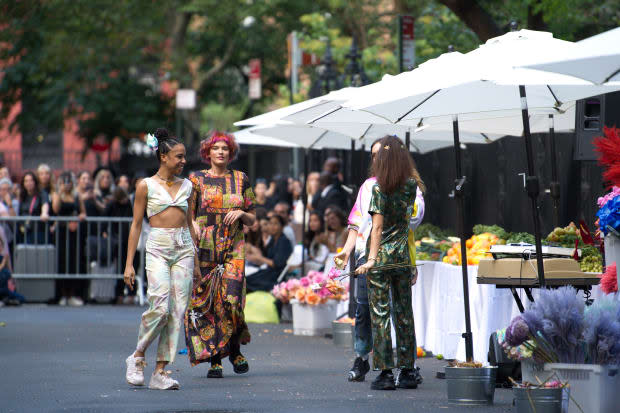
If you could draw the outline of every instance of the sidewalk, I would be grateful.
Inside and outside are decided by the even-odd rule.
[[[145,388],[131,388],[124,380],[125,359],[134,347],[142,308],[114,306],[88,306],[76,308],[36,305],[0,309],[0,322],[7,322],[0,330],[0,365],[2,369],[0,412],[58,411],[81,412],[255,412],[382,412],[513,412],[511,390],[496,389],[495,406],[474,408],[451,406],[447,404],[445,381],[436,379],[434,374],[446,364],[434,359],[423,359],[419,362],[425,382],[416,390],[402,390],[383,392],[370,390],[370,380],[377,374],[372,372],[364,383],[348,383],[345,376],[353,360],[353,353],[349,350],[336,348],[328,338],[292,336],[292,325],[251,325],[252,343],[241,349],[250,361],[250,373],[242,376],[235,375],[229,362],[223,362],[225,379],[206,379],[207,365],[190,368],[186,355],[180,355],[170,368],[181,384],[181,391],[152,391]],[[154,366],[155,344],[147,354],[147,375],[151,373]]]

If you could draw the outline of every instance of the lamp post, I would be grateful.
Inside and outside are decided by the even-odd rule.
[[[342,85],[341,75],[337,71],[334,66],[331,47],[331,43],[329,39],[327,39],[326,48],[324,56],[321,65],[317,68],[318,78],[313,83],[309,95],[312,98],[318,97],[328,93],[333,90],[341,89]]]

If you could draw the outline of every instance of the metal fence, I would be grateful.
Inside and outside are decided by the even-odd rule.
[[[18,216],[14,217],[0,217],[0,225],[4,230],[9,247],[14,279],[122,279],[125,266],[128,234],[132,219],[128,217],[87,217],[81,221],[78,217],[51,216],[46,222],[37,216]],[[141,305],[144,301],[143,287],[145,276],[144,271],[145,251],[142,244],[136,252],[137,256],[135,261],[137,294]]]

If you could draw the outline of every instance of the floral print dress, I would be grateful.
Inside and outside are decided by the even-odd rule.
[[[190,202],[190,213],[198,225],[198,257],[201,273],[201,280],[194,280],[190,304],[185,316],[186,342],[191,365],[210,361],[211,357],[218,355],[223,358],[229,355],[232,346],[250,343],[250,334],[244,318],[245,294],[245,263],[243,226],[240,219],[231,225],[224,225],[223,220],[228,212],[237,210],[250,211],[255,208],[255,197],[247,176],[239,171],[231,171],[223,176],[215,176],[206,171],[198,171],[189,176],[194,188],[194,195]]]

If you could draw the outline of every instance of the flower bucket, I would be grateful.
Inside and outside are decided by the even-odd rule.
[[[333,301],[314,306],[300,303],[296,300],[292,300],[293,327],[294,335],[313,336],[321,336],[332,332],[332,321],[337,318],[337,303]]]
[[[332,324],[332,331],[334,344],[338,347],[349,348],[353,348],[354,327],[352,324],[348,323],[333,321]]]
[[[571,398],[568,409],[568,413],[582,413],[577,404],[580,406],[584,413],[613,413],[618,412],[618,403],[616,398],[620,389],[620,372],[617,367],[586,364],[548,363],[544,365],[545,371],[555,372],[561,381],[565,381],[569,383]]]
[[[513,387],[512,392],[514,396],[514,403],[517,413],[567,413],[568,407],[568,400],[569,388],[556,388],[552,389],[540,388]]]
[[[465,405],[489,405],[493,404],[497,371],[497,367],[493,366],[479,368],[467,367],[445,367],[445,376],[447,385],[448,404]]]
[[[523,383],[528,382],[534,384],[543,383],[547,381],[554,373],[544,370],[544,364],[535,362],[531,359],[525,359],[521,361],[522,381]]]
[[[604,237],[605,257],[606,266],[616,262],[616,274],[618,281],[618,285],[620,285],[620,238],[610,233]]]

